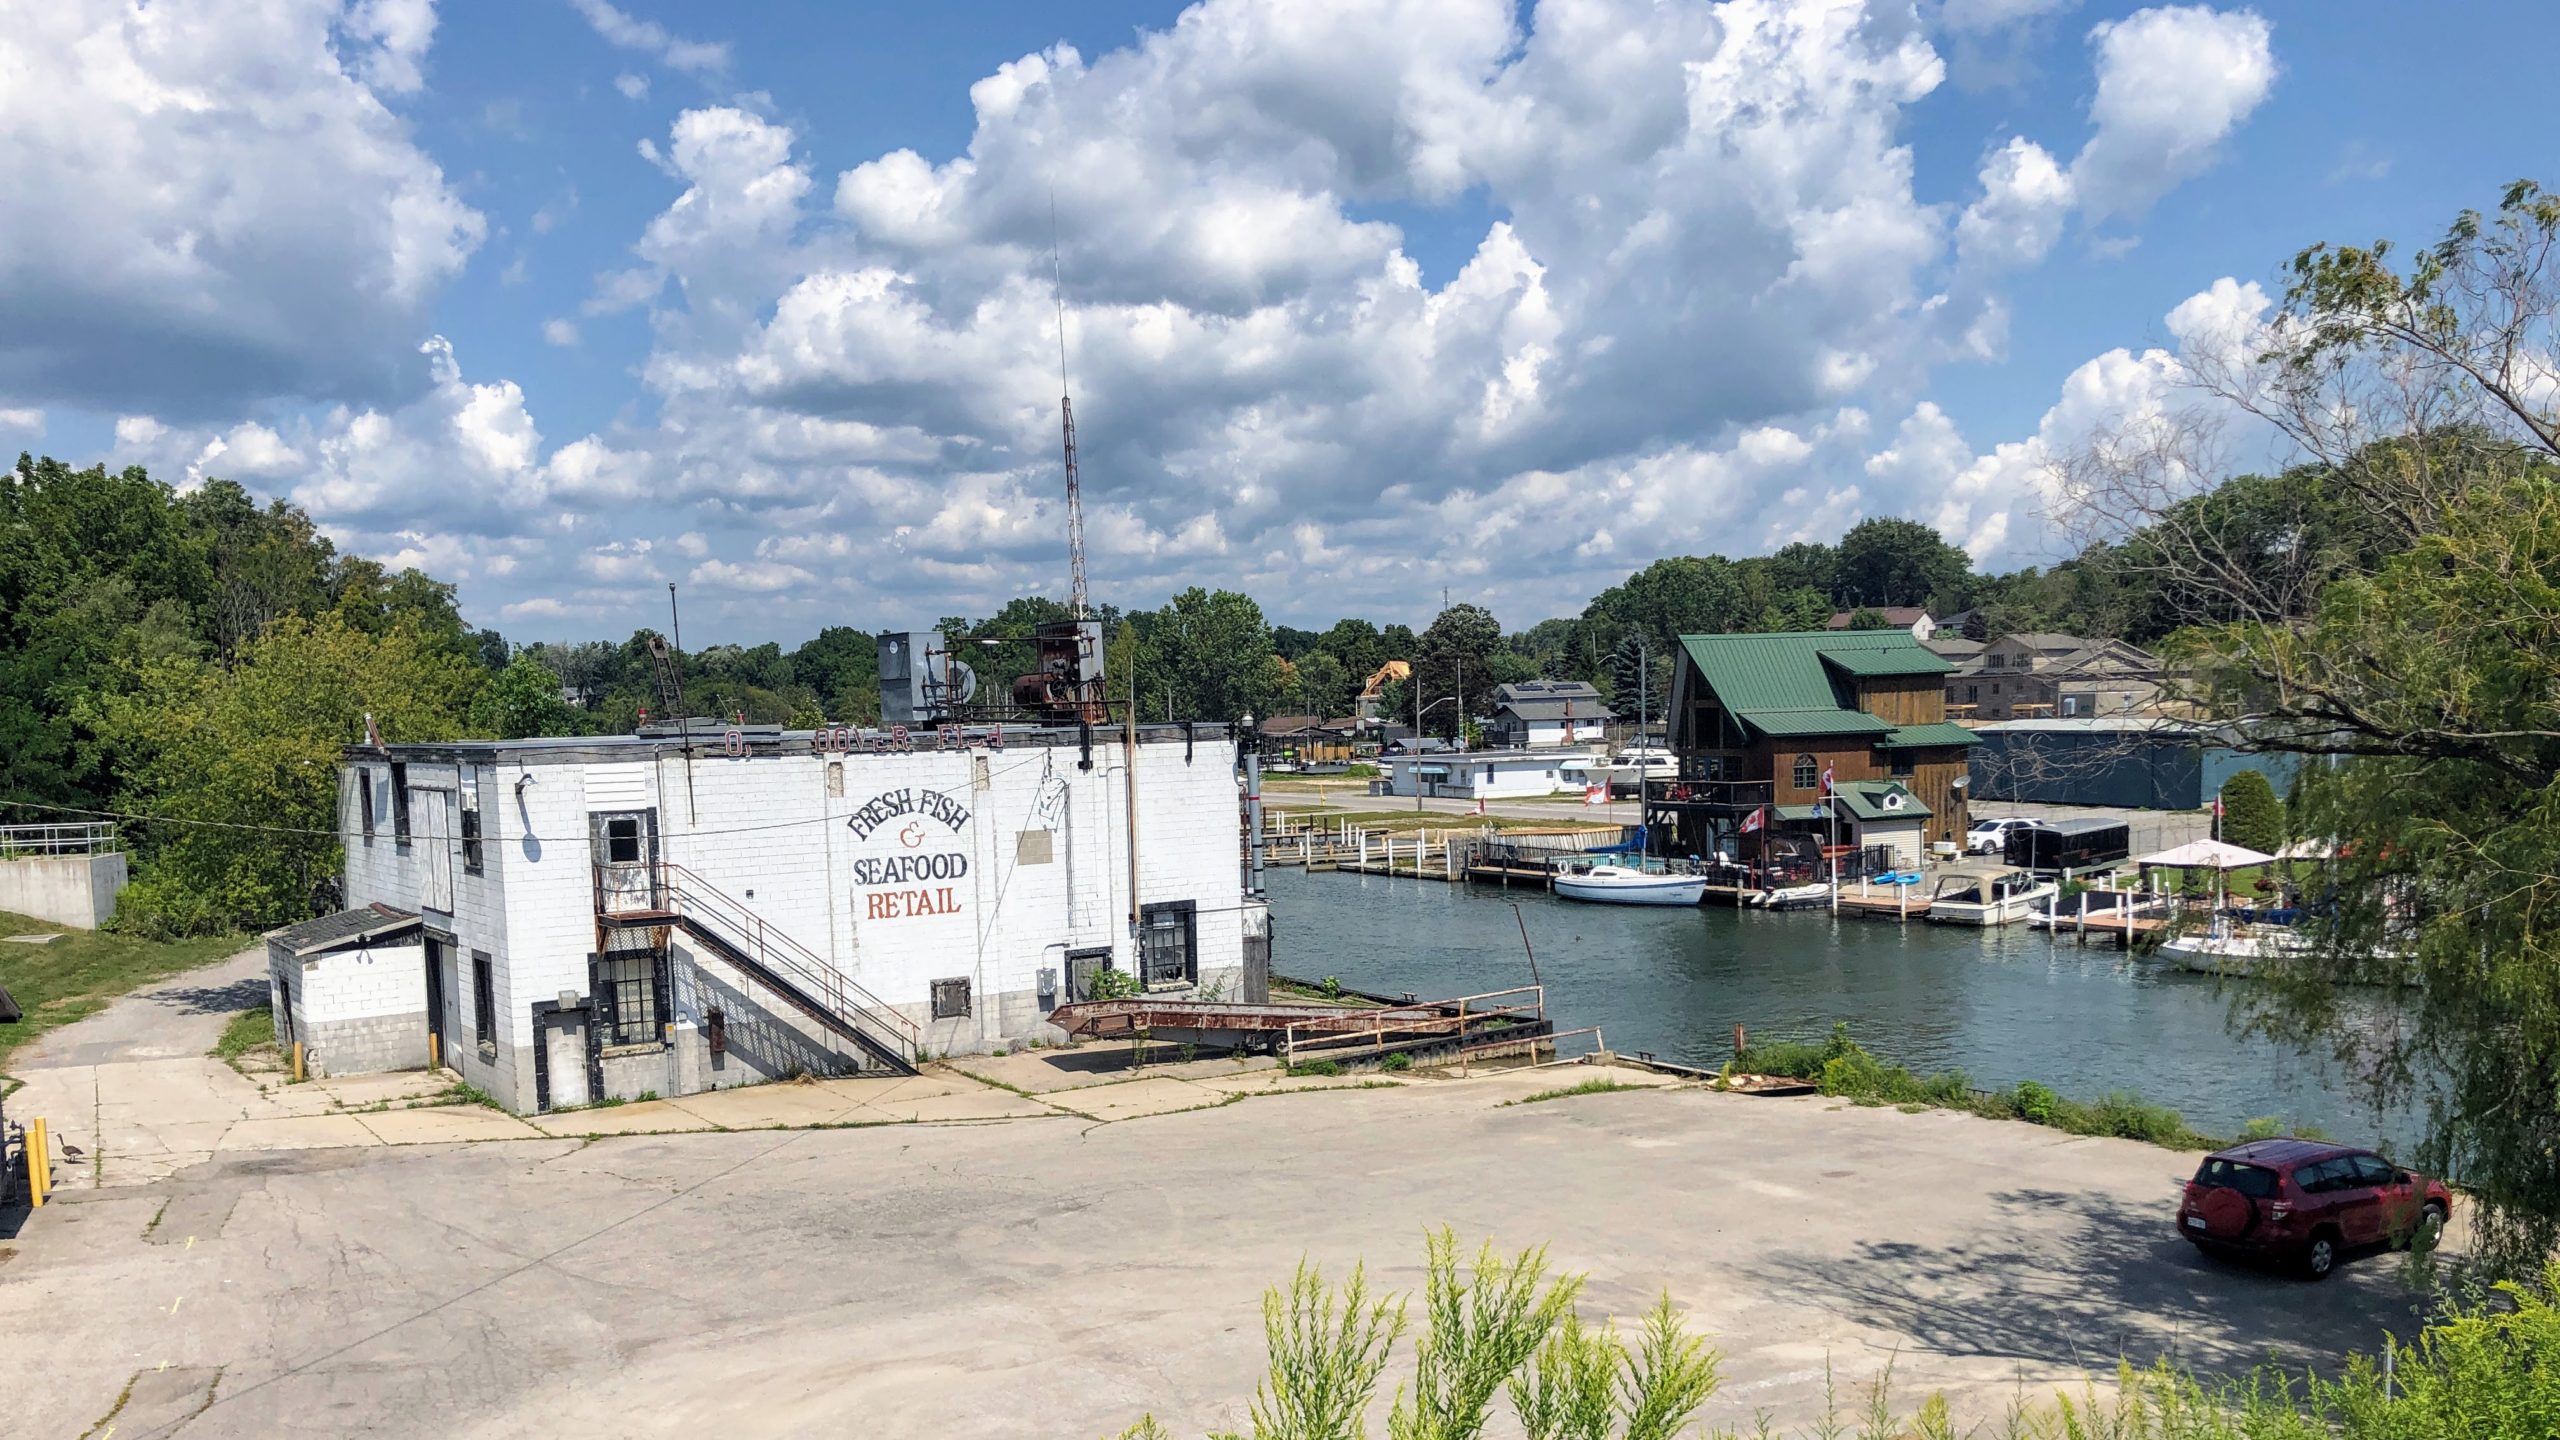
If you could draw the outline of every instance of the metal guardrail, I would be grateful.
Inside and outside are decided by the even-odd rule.
[[[64,822],[0,826],[0,858],[19,858],[31,855],[78,855],[111,853],[120,848],[116,824],[112,822]]]
[[[1393,1037],[1402,1043],[1440,1034],[1464,1042],[1484,1039],[1487,1030],[1497,1024],[1544,1024],[1543,986],[1532,985],[1426,1003],[1349,1011],[1291,1023],[1282,1034],[1281,1053],[1285,1063],[1300,1063],[1302,1058],[1324,1058],[1330,1053],[1364,1052],[1385,1048]]]
[[[596,886],[599,911],[606,919],[684,916],[706,921],[724,933],[755,962],[849,1022],[872,1023],[888,1031],[896,1051],[912,1066],[923,1048],[922,1029],[916,1022],[846,976],[799,941],[684,866],[662,861],[650,864],[646,886],[615,885],[605,872],[629,867],[599,865]],[[640,901],[620,911],[611,908],[616,900]]]

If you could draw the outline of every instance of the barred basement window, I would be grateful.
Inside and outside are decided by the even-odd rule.
[[[662,1018],[666,1012],[667,961],[664,955],[652,952],[623,952],[601,956],[592,966],[591,987],[597,1009],[600,1043],[607,1047],[657,1044],[663,1041]]]
[[[484,849],[477,783],[465,786],[460,792],[460,839],[464,866],[467,873],[480,874],[484,869]]]
[[[1197,983],[1195,902],[1184,901],[1143,906],[1140,933],[1141,979],[1149,987]]]
[[[932,1019],[968,1018],[972,1012],[971,982],[968,978],[939,979],[931,982]]]

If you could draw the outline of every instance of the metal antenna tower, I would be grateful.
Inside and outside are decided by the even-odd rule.
[[[1056,307],[1061,375],[1061,405],[1071,587],[1071,605],[1074,618],[1081,620],[1087,617],[1088,607],[1080,485],[1074,423],[1069,391],[1062,277],[1054,190],[1051,199],[1053,238],[1053,298]]]

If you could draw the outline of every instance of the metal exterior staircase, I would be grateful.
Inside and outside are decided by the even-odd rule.
[[[596,868],[596,902],[600,923],[610,929],[674,925],[890,1070],[915,1075],[923,1041],[919,1025],[848,978],[813,951],[686,867],[658,860],[641,865],[599,864]]]

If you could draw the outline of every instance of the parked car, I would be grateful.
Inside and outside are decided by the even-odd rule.
[[[2043,822],[2027,818],[1977,819],[1969,829],[1966,841],[1966,852],[1973,854],[2004,854],[2008,835],[2015,831],[2040,827]]]
[[[2325,1142],[2280,1137],[2232,1146],[2207,1157],[2187,1185],[2177,1213],[2178,1233],[2206,1253],[2233,1258],[2254,1258],[2292,1265],[2313,1280],[2325,1278],[2345,1254],[2367,1248],[2404,1245],[2417,1235],[2438,1233],[2451,1211],[2451,1194],[2444,1184],[2390,1164],[2374,1152]]]

